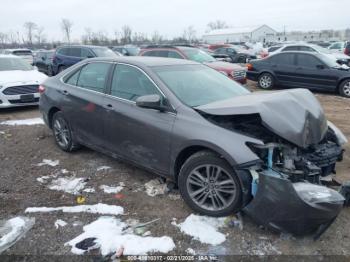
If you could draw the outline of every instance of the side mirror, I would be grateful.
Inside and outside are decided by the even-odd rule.
[[[155,94],[153,95],[147,95],[141,96],[136,99],[136,104],[138,107],[145,108],[154,109],[162,111],[164,110],[164,106],[162,104],[161,98],[159,95]]]
[[[325,66],[321,64],[315,66],[317,67],[315,68],[320,69],[325,69]]]

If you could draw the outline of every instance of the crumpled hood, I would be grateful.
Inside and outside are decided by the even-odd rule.
[[[259,114],[262,120],[262,124],[277,135],[291,142],[296,145],[304,148],[312,144],[316,144],[320,142],[326,133],[328,126],[323,110],[315,96],[309,90],[303,89],[291,89],[286,91],[268,92],[256,92],[200,106],[195,108],[196,109],[210,115],[236,115]]]
[[[23,71],[19,70],[15,70],[13,71],[0,71],[0,85],[12,83],[21,82],[31,82],[33,81],[38,83],[39,84],[43,82],[47,77],[46,75],[35,70]]]

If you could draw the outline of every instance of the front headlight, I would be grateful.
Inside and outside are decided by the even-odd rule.
[[[313,184],[300,182],[296,182],[298,183],[293,183],[293,186],[295,190],[300,197],[300,198],[304,200],[305,202],[315,204],[313,203],[335,202],[339,202],[344,201],[344,199],[342,195],[341,195],[336,191],[328,188],[324,186],[321,186]]]
[[[343,145],[347,143],[348,141],[347,139],[340,129],[337,128],[332,122],[328,121],[328,125],[334,132],[337,138],[340,145]]]

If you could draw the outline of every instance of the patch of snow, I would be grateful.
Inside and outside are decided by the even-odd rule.
[[[111,215],[119,215],[124,213],[124,211],[123,207],[118,206],[99,203],[100,204],[90,205],[69,206],[55,207],[30,207],[25,210],[25,213],[46,212],[63,211],[61,212],[68,213],[77,213],[81,212],[98,214]]]
[[[196,251],[195,253],[194,249],[191,248],[187,248],[186,251],[186,253],[193,255],[196,255]]]
[[[90,238],[96,238],[95,243],[100,246],[101,254],[104,256],[112,252],[123,249],[123,255],[143,255],[152,252],[167,253],[175,248],[174,241],[169,236],[157,237],[144,237],[125,232],[122,230],[129,225],[114,217],[100,217],[95,221],[83,227],[84,232],[64,245],[71,245],[71,251],[75,254],[82,254],[86,251],[77,248],[75,245],[85,239]]]
[[[72,194],[76,195],[80,193],[80,191],[84,189],[85,185],[86,185],[85,178],[65,177],[61,177],[51,181],[51,184],[47,187],[52,190],[63,191]]]
[[[83,192],[90,193],[94,193],[95,191],[95,189],[91,187],[90,187],[83,189]]]
[[[54,167],[60,164],[58,163],[61,161],[57,160],[43,159],[43,161],[42,162],[37,164],[36,166],[40,166],[38,167],[42,166],[47,165]]]
[[[162,183],[159,179],[153,179],[146,183],[145,183],[144,187],[145,185],[147,195],[151,196],[152,197],[159,195],[164,194],[169,191],[166,183]]]
[[[123,190],[123,189],[125,185],[123,182],[121,182],[118,184],[120,185],[115,187],[106,185],[101,185],[99,188],[105,192],[103,193],[107,193],[109,194],[114,193],[118,193]]]
[[[70,172],[66,169],[61,169],[61,173],[64,174],[66,174]]]
[[[63,227],[67,225],[67,222],[63,221],[65,220],[57,219],[54,224],[57,230],[59,227]]]
[[[107,170],[111,168],[110,166],[101,166],[97,168],[97,171],[102,171]]]
[[[38,182],[42,183],[46,183],[48,179],[49,179],[53,176],[46,175],[48,176],[43,176],[36,179]]]
[[[177,226],[182,232],[193,237],[195,239],[201,242],[206,244],[217,245],[223,243],[226,239],[225,235],[217,230],[225,225],[225,218],[217,218],[204,216],[200,216],[192,214],[187,217],[185,221],[179,224],[174,221],[173,220],[172,224]]]
[[[7,134],[3,131],[0,131],[0,134]]]
[[[6,221],[2,221],[0,224],[0,254],[5,250],[12,246],[14,244],[28,231],[32,228],[35,223],[35,218],[19,217],[15,217]]]
[[[44,121],[40,118],[30,118],[32,119],[15,120],[11,120],[0,122],[1,125],[9,125],[13,126],[22,125],[40,125],[44,124]]]

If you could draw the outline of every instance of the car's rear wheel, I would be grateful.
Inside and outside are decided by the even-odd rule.
[[[67,152],[70,152],[75,150],[79,148],[79,144],[75,141],[70,127],[63,115],[62,112],[59,111],[54,114],[52,121],[52,129],[56,144],[63,150]]]
[[[350,98],[350,79],[346,79],[348,80],[345,80],[341,83],[339,87],[339,92],[341,96],[342,94],[342,96]]]
[[[242,192],[239,180],[233,169],[225,160],[214,153],[209,151],[201,151],[193,155],[186,160],[180,171],[178,184],[182,196],[186,203],[195,211],[201,214],[211,216],[225,216],[237,211],[241,208],[241,202]]]
[[[268,89],[272,89],[274,85],[274,77],[269,73],[264,73],[260,75],[258,79],[258,84],[260,88],[268,90]]]

